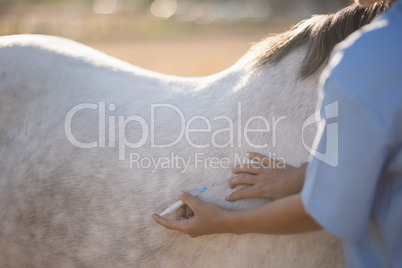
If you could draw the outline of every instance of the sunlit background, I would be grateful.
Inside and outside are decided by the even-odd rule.
[[[76,40],[141,67],[165,73],[186,76],[201,76],[215,73],[232,65],[251,45],[270,33],[282,32],[293,24],[314,14],[333,12],[347,4],[348,0],[197,0],[4,0],[0,0],[0,35],[28,33],[57,35]]]

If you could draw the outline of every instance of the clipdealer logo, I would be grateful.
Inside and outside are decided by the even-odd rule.
[[[167,148],[172,147],[177,144],[184,138],[190,146],[197,149],[202,149],[210,147],[219,148],[235,147],[235,143],[239,149],[242,145],[242,140],[246,141],[247,146],[254,149],[273,148],[277,147],[277,133],[278,125],[281,121],[286,119],[286,116],[281,116],[277,118],[274,116],[269,120],[263,116],[257,115],[246,119],[244,125],[242,123],[242,110],[241,103],[238,101],[237,112],[237,117],[234,121],[228,116],[222,115],[209,119],[204,116],[198,115],[191,117],[186,121],[184,114],[178,107],[170,104],[150,104],[150,122],[147,122],[145,118],[138,115],[132,115],[127,117],[111,115],[106,116],[107,112],[114,112],[116,108],[115,104],[110,104],[106,107],[106,102],[99,102],[98,104],[90,103],[85,103],[79,104],[70,109],[66,116],[64,124],[65,134],[70,143],[77,147],[85,149],[110,147],[111,148],[118,147],[119,156],[119,160],[125,160],[127,148],[135,149],[144,146],[150,139],[150,148]],[[320,109],[306,119],[302,127],[302,143],[306,150],[314,157],[334,167],[338,166],[338,122],[330,122],[338,116],[338,102],[336,101],[324,107],[322,117],[320,117]],[[155,141],[155,111],[162,108],[172,110],[180,119],[180,135],[171,138],[174,140],[164,144],[157,144]],[[72,123],[74,116],[82,110],[95,110],[98,114],[98,141],[84,142],[80,141],[73,135],[72,128]],[[317,124],[317,130],[316,139],[312,147],[306,144],[304,133],[305,128],[313,124]],[[271,143],[254,144],[249,137],[249,133],[265,133],[271,134]],[[126,128],[129,123],[137,124],[136,134],[141,137],[135,142],[129,141],[126,136]],[[191,133],[203,133],[210,136],[209,142],[202,144],[197,144],[191,138]],[[222,128],[212,131],[212,124],[218,120],[225,120],[228,127]],[[144,161],[138,154],[132,153],[130,156],[130,164],[136,161]],[[316,150],[319,140],[325,142],[325,152],[320,152]],[[218,143],[216,137],[225,132],[227,139],[224,143]],[[205,128],[192,128],[192,122],[204,122]],[[258,122],[261,128],[251,128],[253,122]],[[234,132],[234,124],[237,124],[237,130]],[[282,157],[276,157],[282,161],[286,160]],[[105,129],[108,123],[108,130]]]
[[[321,116],[320,114],[320,110],[317,111],[309,117],[307,119],[304,123],[302,129],[302,141],[305,148],[309,151],[311,155],[325,163],[333,167],[338,167],[338,122],[331,123],[327,121],[333,120],[338,117],[338,100],[325,106],[323,110],[325,114]],[[304,140],[304,129],[308,126],[313,124],[317,124],[317,131],[316,138],[314,142],[313,147],[309,147]],[[317,148],[320,141],[325,143],[325,152],[320,152],[313,148]]]

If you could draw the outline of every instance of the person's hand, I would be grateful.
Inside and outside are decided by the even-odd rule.
[[[226,198],[226,200],[231,202],[248,198],[265,198],[273,200],[292,195],[300,192],[304,182],[307,163],[305,163],[298,168],[293,167],[282,162],[276,161],[263,155],[256,153],[247,153],[247,157],[262,164],[261,166],[255,164],[241,165],[234,168],[233,173],[237,175],[230,180],[229,187],[232,189],[239,185],[250,185],[233,193]]]
[[[161,217],[154,213],[152,217],[156,222],[166,228],[178,231],[187,234],[192,238],[204,235],[212,234],[224,233],[228,231],[225,229],[224,218],[230,211],[214,204],[204,202],[197,199],[188,193],[180,192],[178,195],[180,199],[184,204],[183,206],[176,210],[176,220],[169,220]]]

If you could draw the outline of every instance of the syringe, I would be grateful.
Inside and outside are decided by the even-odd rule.
[[[175,202],[168,206],[169,207],[162,212],[161,212],[157,214],[161,217],[170,213],[174,211],[178,208],[184,204],[181,200],[179,200]],[[208,187],[205,187],[201,189],[202,190],[192,192],[191,194],[192,196],[196,196],[201,193],[208,189]]]

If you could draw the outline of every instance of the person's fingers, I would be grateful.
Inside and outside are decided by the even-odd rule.
[[[237,191],[226,197],[226,200],[230,202],[236,201],[238,200],[250,198],[261,198],[264,196],[260,196],[261,194],[256,186],[252,185],[254,186],[249,186],[241,189]]]
[[[258,175],[242,174],[241,174],[232,178],[229,182],[229,188],[232,189],[239,185],[254,185],[259,179],[258,180]]]
[[[277,161],[264,155],[253,152],[246,154],[249,159],[256,161],[264,165],[265,166],[273,169],[278,168],[281,166],[283,167],[286,164],[279,161]]]
[[[179,197],[181,201],[185,204],[194,212],[196,212],[198,206],[202,204],[203,202],[199,200],[190,194],[186,192],[180,191],[178,194]]]
[[[183,206],[179,207],[176,211],[176,220],[182,219],[186,217],[186,207],[188,206]]]
[[[186,206],[186,210],[185,214],[186,218],[188,218],[192,216],[194,216],[194,214],[190,207],[188,206]]]
[[[243,164],[236,166],[232,171],[232,173],[236,174],[241,173],[247,173],[257,175],[262,173],[264,168],[265,167],[259,166],[257,165],[259,164]]]
[[[183,232],[183,225],[179,223],[181,222],[179,221],[173,220],[169,220],[159,216],[160,215],[154,214],[153,213],[152,217],[157,223],[163,226],[168,229],[179,231]]]

